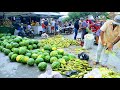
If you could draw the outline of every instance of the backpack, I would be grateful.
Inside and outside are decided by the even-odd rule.
[[[82,60],[87,60],[88,62],[89,58],[89,54],[88,56],[85,52],[81,52],[83,53],[78,54],[78,58]]]

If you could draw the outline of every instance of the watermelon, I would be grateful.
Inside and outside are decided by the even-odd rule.
[[[24,42],[19,42],[20,47],[21,46],[24,46]]]
[[[34,40],[34,44],[38,44],[39,43],[38,40]]]
[[[11,44],[7,44],[6,47],[8,49],[12,49],[12,45]]]
[[[43,47],[43,44],[42,43],[38,43],[37,46],[39,47]]]
[[[15,54],[19,54],[19,49],[18,48],[14,48],[13,51]]]
[[[52,63],[58,60],[57,57],[51,57],[50,59],[50,63]]]
[[[28,56],[24,56],[22,59],[22,63],[24,64],[28,64],[27,63],[29,59],[29,57]]]
[[[19,47],[19,44],[17,43],[12,43],[12,45],[11,43],[12,47],[17,48]]]
[[[29,58],[28,62],[27,60],[27,65],[32,66],[34,66],[35,60],[33,58]]]
[[[58,54],[63,55],[64,55],[64,50],[62,49],[57,49],[58,53]]]
[[[51,51],[52,49],[50,45],[46,45],[42,48],[44,48],[44,50],[48,50]]]
[[[33,44],[33,49],[37,49],[37,45],[35,44]]]
[[[36,53],[39,55],[44,54],[41,52]]]
[[[63,57],[62,55],[58,55],[57,58],[59,59]]]
[[[14,53],[15,52],[10,52],[8,56],[10,59],[11,57]]]
[[[15,38],[14,41],[18,43],[23,39],[20,38]]]
[[[15,62],[16,60],[16,56],[17,58],[18,54],[13,54],[11,57],[10,61]]]
[[[22,47],[19,49],[19,54],[24,55],[26,54],[27,50],[26,48]]]
[[[49,55],[49,53],[45,52],[42,54],[45,56]]]
[[[69,61],[71,59],[67,56],[63,56],[62,58],[66,60],[64,61]]]
[[[50,54],[51,57],[57,57],[58,53],[57,51],[52,51]]]
[[[56,61],[57,62],[53,62],[51,66],[53,70],[56,69],[60,68],[61,65],[60,62]]]
[[[50,61],[50,56],[48,55],[46,56],[45,57],[45,62],[49,63]]]
[[[2,48],[2,52],[5,52],[3,51],[7,48]]]
[[[68,55],[68,56],[70,60],[75,59],[77,57],[75,55],[71,54]]]
[[[2,51],[3,47],[4,46],[0,46],[0,51]]]
[[[64,53],[64,56],[69,56],[69,54],[68,53]]]
[[[41,58],[45,59],[45,58],[44,54],[39,55],[37,58]]]
[[[33,48],[32,44],[31,46],[30,44],[28,47],[29,50],[32,50]]]
[[[16,57],[16,61],[20,63],[22,62],[21,59],[22,57],[23,59],[24,55],[19,55]]]
[[[44,59],[42,58],[37,58],[35,61],[35,62],[37,66],[40,62],[44,62]]]
[[[6,49],[4,51],[5,55],[8,55],[11,51],[12,50]]]
[[[38,55],[39,54],[33,54],[32,53],[31,58],[36,59],[37,59]]]
[[[52,47],[53,52],[54,51],[58,49],[56,47]]]
[[[31,57],[32,54],[30,53],[26,53],[25,56]]]
[[[65,65],[66,63],[65,59],[61,58],[57,60],[60,62],[60,63]]]
[[[31,39],[29,43],[30,45],[34,44],[34,41],[32,40]]]
[[[38,64],[38,69],[41,71],[45,71],[47,67],[47,63],[46,62],[42,62]]]

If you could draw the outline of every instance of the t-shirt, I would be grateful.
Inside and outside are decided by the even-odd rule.
[[[55,26],[55,21],[53,21],[51,22],[52,26]]]
[[[47,27],[48,25],[48,21],[44,21],[44,23]]]
[[[88,27],[88,23],[87,25],[86,21],[84,21],[81,23],[81,27]]]

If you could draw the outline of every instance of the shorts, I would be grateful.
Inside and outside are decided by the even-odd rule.
[[[54,26],[51,26],[51,30],[54,30]]]

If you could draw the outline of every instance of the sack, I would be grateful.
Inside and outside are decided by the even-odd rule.
[[[102,74],[101,74],[99,69],[98,68],[94,68],[94,69],[86,74],[85,74],[83,78],[102,78]]]
[[[86,34],[84,37],[84,44],[83,48],[87,49],[91,49],[93,47],[94,41],[94,35],[92,34]]]
[[[82,60],[87,60],[88,62],[89,58],[89,54],[88,56],[85,52],[81,52],[83,53],[78,54],[78,58]]]
[[[118,55],[114,52],[110,52],[112,53],[109,53],[108,60],[108,66],[112,68],[115,68],[119,73],[120,71],[120,56],[116,56]]]
[[[46,71],[46,72],[38,76],[38,78],[62,78],[62,76],[59,72],[53,71],[51,70],[53,69],[49,69],[47,70]]]
[[[100,60],[102,65],[107,65],[108,58],[109,52],[108,54],[108,50],[106,50],[106,47],[104,47],[101,53],[101,55]]]

